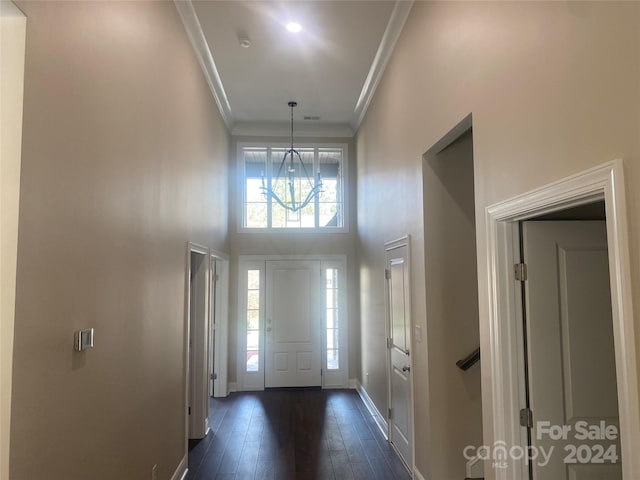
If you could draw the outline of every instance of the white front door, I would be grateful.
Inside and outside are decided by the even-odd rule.
[[[534,480],[622,480],[618,434],[618,412],[606,229],[604,221],[567,221],[535,222],[523,223],[523,249],[527,272],[525,287],[530,407],[533,412],[532,446],[550,453],[548,463],[540,456],[532,462]]]
[[[410,293],[410,284],[408,256],[408,238],[402,242],[386,245],[386,272],[388,301],[389,365],[390,376],[389,389],[389,440],[408,467],[412,465],[413,448],[411,383],[412,383],[410,350],[411,346]]]
[[[320,260],[281,260],[267,261],[266,274],[266,298],[265,387],[297,387],[321,385],[321,351]]]

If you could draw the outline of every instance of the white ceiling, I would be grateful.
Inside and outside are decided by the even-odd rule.
[[[194,1],[175,1],[225,120],[232,133],[276,135],[287,133],[290,112],[287,102],[294,99],[299,105],[294,111],[297,134],[351,136],[358,126],[410,9],[411,2],[350,0],[324,1]],[[302,32],[291,34],[285,27],[292,20],[302,25]],[[252,45],[244,49],[239,41],[247,37]],[[304,116],[318,116],[320,120],[303,120]]]

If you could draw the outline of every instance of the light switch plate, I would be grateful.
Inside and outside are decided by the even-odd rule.
[[[74,335],[74,346],[75,350],[79,351],[83,351],[94,346],[94,328],[76,331]]]

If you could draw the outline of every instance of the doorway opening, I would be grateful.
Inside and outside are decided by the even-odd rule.
[[[385,268],[387,355],[388,399],[389,409],[387,419],[388,425],[387,436],[390,443],[408,470],[413,473],[414,467],[415,450],[414,427],[412,333],[411,300],[411,283],[410,238],[408,235],[385,244]]]
[[[636,452],[640,451],[640,413],[624,185],[622,162],[617,160],[486,208],[490,334],[488,340],[494,442],[504,442],[507,448],[527,448],[530,435],[533,446],[543,447],[551,425],[574,445],[557,453],[556,474],[541,473],[528,457],[507,456],[495,471],[496,478],[502,480],[537,478],[594,478],[591,459],[599,455],[590,438],[585,440],[575,436],[578,432],[575,423],[563,424],[566,417],[581,417],[589,428],[594,417],[614,417],[616,402],[619,418],[619,430],[616,434],[619,444],[618,455],[623,477],[615,467],[606,472],[600,467],[597,478],[640,478],[640,463]],[[549,233],[548,224],[567,225],[566,216],[601,209],[603,202],[606,220],[591,221],[581,238],[554,240],[545,260],[538,260],[540,240],[560,233]],[[541,273],[537,265],[545,263],[554,274],[532,283]],[[522,266],[521,251],[532,256],[537,267]],[[570,467],[573,446],[580,451],[575,468]],[[538,288],[551,288],[542,301],[536,299]],[[594,399],[584,392],[593,388],[592,382],[598,383]],[[541,408],[541,415],[550,419],[537,417],[535,408]],[[606,295],[610,298],[610,316],[607,310]],[[593,269],[609,272],[595,275]],[[603,444],[603,461],[608,448]],[[553,313],[543,313],[550,305]],[[548,386],[540,388],[538,379]],[[562,424],[554,426],[557,416]],[[579,312],[575,321],[571,313]],[[547,380],[543,375],[556,375]],[[596,426],[603,430],[599,419]],[[616,391],[603,394],[606,389]]]
[[[525,402],[522,426],[527,432],[527,447],[531,454],[528,463],[528,479],[543,478],[550,480],[566,480],[593,476],[604,479],[622,480],[620,455],[618,403],[610,289],[605,207],[604,200],[544,215],[519,222],[520,258],[518,280],[523,301],[521,311],[523,337],[524,381]],[[560,426],[564,432],[559,435],[555,432]],[[542,459],[536,452],[544,452]]]
[[[430,440],[441,445],[441,452],[431,460],[431,473],[434,477],[449,478],[480,478],[484,476],[477,458],[466,458],[460,455],[468,445],[481,445],[483,437],[481,371],[479,360],[480,333],[479,328],[475,190],[475,180],[472,119],[470,114],[424,154],[423,165],[423,188],[426,332],[415,340],[426,342],[430,367],[429,372],[429,431],[438,432],[438,437]]]
[[[189,242],[188,248],[187,303],[187,314],[186,318],[187,328],[187,385],[186,389],[187,399],[187,439],[201,439],[205,437],[208,431],[209,403],[209,342],[209,249]]]
[[[229,257],[225,254],[211,250],[210,259],[210,303],[209,307],[210,315],[210,328],[208,361],[209,365],[209,396],[214,397],[224,397],[228,395],[228,313],[229,303],[228,299],[229,291]]]

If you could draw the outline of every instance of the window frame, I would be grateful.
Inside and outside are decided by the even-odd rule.
[[[347,304],[347,263],[346,258],[324,258],[320,260],[321,274],[322,319],[321,323],[323,335],[322,344],[322,354],[321,358],[323,371],[322,384],[323,388],[346,388],[349,384],[349,322]],[[327,269],[337,269],[338,285],[337,292],[338,334],[338,342],[336,350],[338,351],[339,369],[328,369],[327,354],[328,349],[327,340],[326,275]]]
[[[265,383],[266,339],[265,335],[266,319],[266,265],[269,260],[315,260],[320,262],[320,301],[322,305],[319,313],[320,327],[322,332],[320,349],[322,374],[321,385],[323,389],[340,388],[349,388],[350,382],[349,375],[350,345],[349,336],[350,324],[348,297],[349,289],[347,273],[348,263],[346,254],[329,254],[325,255],[239,255],[238,260],[238,311],[236,369],[238,382],[234,390],[247,391],[263,391]],[[248,270],[260,270],[260,329],[261,347],[259,351],[259,370],[254,372],[246,372],[247,330],[247,274]],[[326,317],[326,272],[328,268],[338,269],[338,308],[340,319],[338,351],[340,356],[339,369],[327,370]]]
[[[240,309],[238,313],[239,325],[239,333],[238,344],[239,348],[237,370],[242,375],[237,378],[243,378],[243,388],[250,390],[264,390],[265,358],[264,331],[265,325],[266,285],[266,265],[264,261],[256,260],[240,261],[239,278],[239,305]],[[259,342],[258,356],[259,360],[259,368],[255,371],[248,371],[246,367],[247,344],[248,274],[249,270],[258,270],[259,272]]]
[[[279,228],[271,226],[272,220],[272,213],[271,204],[267,202],[267,226],[263,228],[246,226],[246,181],[244,157],[243,153],[245,148],[266,148],[268,152],[267,157],[267,168],[269,168],[270,153],[272,149],[288,149],[291,145],[285,142],[238,142],[236,146],[237,168],[237,185],[239,186],[237,194],[239,209],[237,213],[237,233],[294,234],[323,233],[349,233],[349,210],[348,149],[348,143],[306,143],[294,144],[295,149],[320,149],[325,148],[329,149],[333,148],[342,150],[342,162],[341,166],[342,186],[342,227],[324,227],[318,226],[319,216],[319,209],[318,200],[314,199],[315,208],[314,219],[315,227],[289,227]],[[314,151],[314,168],[317,157]]]

